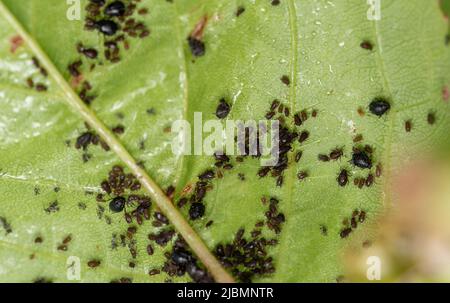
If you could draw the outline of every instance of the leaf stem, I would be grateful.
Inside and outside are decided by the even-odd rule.
[[[73,90],[52,62],[34,39],[29,34],[5,5],[1,0],[0,1],[0,12],[23,39],[43,65],[47,70],[49,74],[64,92],[66,102],[94,129],[136,176],[140,180],[144,187],[155,201],[157,205],[172,223],[198,257],[207,268],[217,282],[226,283],[235,282],[230,275],[220,264],[201,239],[160,188],[136,162],[135,160],[108,128],[97,117],[93,112],[79,97]]]

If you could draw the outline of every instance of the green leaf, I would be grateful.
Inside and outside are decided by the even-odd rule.
[[[253,281],[272,282],[334,281],[344,272],[339,259],[344,249],[372,238],[378,216],[395,202],[390,186],[393,177],[403,164],[419,156],[433,155],[435,151],[449,146],[449,109],[442,93],[450,83],[450,52],[444,41],[449,25],[436,1],[382,1],[381,21],[367,21],[368,5],[363,1],[331,1],[281,0],[279,5],[272,5],[271,1],[244,1],[142,0],[138,7],[149,7],[149,15],[136,16],[152,30],[146,39],[130,39],[130,49],[121,51],[121,61],[113,64],[104,59],[103,35],[83,29],[84,21],[71,21],[66,18],[67,4],[63,1],[2,0],[45,52],[67,82],[65,86],[41,75],[31,63],[34,48],[21,47],[12,55],[10,40],[16,33],[4,18],[0,18],[0,101],[2,106],[0,136],[1,199],[0,214],[11,226],[12,232],[0,234],[0,280],[31,281],[41,277],[59,281],[66,280],[66,258],[79,255],[83,263],[82,281],[108,281],[127,276],[136,281],[164,281],[165,275],[147,276],[148,268],[162,267],[164,250],[159,248],[153,256],[146,256],[147,234],[157,230],[148,222],[138,229],[136,269],[129,268],[130,254],[126,248],[110,250],[112,233],[124,233],[128,227],[121,216],[104,211],[112,220],[111,225],[98,218],[95,196],[85,195],[86,190],[101,192],[99,185],[113,165],[127,158],[142,162],[149,176],[162,188],[176,185],[176,201],[195,185],[198,175],[215,165],[212,156],[174,156],[169,145],[174,135],[167,131],[173,121],[184,118],[193,123],[194,112],[202,112],[204,120],[215,119],[214,113],[221,97],[233,106],[227,120],[263,119],[273,100],[278,99],[291,111],[286,123],[291,130],[308,131],[311,136],[303,143],[294,143],[281,187],[276,187],[276,177],[258,177],[259,159],[247,157],[241,163],[231,156],[232,170],[220,169],[224,178],[215,178],[203,201],[206,206],[205,216],[190,223],[212,252],[218,244],[232,243],[237,231],[243,227],[248,240],[256,222],[263,220],[270,205],[261,203],[261,197],[279,199],[278,210],[286,216],[279,235],[265,226],[261,230],[265,239],[277,239],[278,245],[266,246],[267,257],[273,258],[275,273],[251,276]],[[125,128],[116,149],[107,153],[98,146],[89,146],[91,159],[83,164],[82,152],[73,147],[75,139],[85,130],[83,112],[67,106],[67,83],[73,82],[66,66],[82,57],[74,47],[80,41],[99,50],[103,63],[83,58],[83,75],[92,85],[96,97],[90,107],[100,123],[112,128],[121,123]],[[373,147],[373,175],[377,164],[382,164],[383,174],[371,186],[360,189],[352,184],[355,178],[367,177],[368,172],[350,164],[352,148],[365,145]],[[201,37],[207,48],[204,56],[194,58],[186,40],[205,15],[208,19]],[[367,212],[367,220],[345,239],[340,238],[343,219],[351,217],[355,208]],[[368,105],[376,97],[386,98],[391,104],[391,111],[379,118],[369,112]],[[345,155],[337,161],[319,162],[318,155],[328,153],[339,146]],[[48,92],[36,92],[25,87],[29,76],[48,85]],[[294,126],[292,115],[306,110],[310,118],[299,127]],[[338,187],[337,176],[344,167],[350,173],[347,187]],[[58,251],[57,246],[70,233],[73,239],[65,252]],[[89,269],[85,263],[92,259],[102,259],[101,267]],[[44,210],[57,199],[60,211],[48,214]],[[301,182],[297,177],[299,171],[308,171],[308,177]],[[435,114],[436,121],[432,126],[426,121],[429,113]],[[177,216],[171,213],[175,227],[184,226]],[[364,40],[372,43],[372,51],[359,46]],[[157,192],[155,202],[164,203],[168,200]],[[298,150],[304,153],[298,164],[293,160]],[[405,123],[412,120],[412,132],[405,132]],[[363,142],[353,143],[356,134],[363,134]],[[39,245],[33,242],[41,234],[45,242]],[[290,84],[286,85],[279,78],[289,76]],[[125,161],[133,172],[138,168],[129,161]],[[84,211],[78,207],[79,201],[88,205]],[[98,64],[91,72],[88,66],[94,61]],[[245,276],[231,272],[239,280],[245,280]],[[181,210],[189,218],[188,205]],[[246,10],[236,17],[240,5]],[[200,244],[191,247],[198,253]],[[36,185],[41,194],[34,194]]]

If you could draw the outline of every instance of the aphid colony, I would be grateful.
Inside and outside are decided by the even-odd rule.
[[[149,11],[145,8],[137,9],[138,0],[116,1],[96,0],[90,0],[86,7],[86,12],[85,29],[89,31],[97,31],[105,37],[103,52],[104,58],[111,63],[116,63],[121,60],[120,51],[130,49],[130,43],[128,39],[133,38],[139,38],[143,39],[149,35],[150,31],[144,23],[133,18],[136,9],[139,15],[145,15]],[[87,46],[82,42],[76,43],[76,50],[85,60],[81,58],[74,61],[68,65],[68,71],[72,79],[72,86],[78,90],[78,94],[83,101],[89,105],[97,96],[91,92],[93,88],[89,81],[84,79],[81,70],[84,63],[88,64],[87,70],[91,71],[94,70],[97,64],[103,65],[102,59],[97,49],[91,46]]]
[[[189,212],[189,216],[191,220],[195,220],[199,219],[204,216],[205,212],[205,205],[203,204],[203,200],[208,190],[212,189],[211,180],[216,177],[216,173],[212,170],[207,170],[197,177],[199,179],[196,183],[194,188],[189,188],[193,191],[190,196],[180,198],[177,204],[180,209],[189,202],[190,204]],[[217,160],[216,165],[223,166],[226,162],[228,166],[229,159],[226,155],[216,155]]]
[[[137,242],[134,236],[137,232],[137,226],[141,225],[144,224],[144,220],[151,220],[154,227],[161,228],[158,232],[154,233],[148,234],[148,240],[153,242],[160,247],[166,247],[176,235],[179,238],[176,240],[171,252],[166,252],[166,256],[167,260],[161,268],[153,268],[149,270],[149,275],[155,275],[165,271],[169,276],[180,276],[188,273],[195,282],[209,282],[213,281],[207,272],[198,265],[198,261],[189,251],[181,237],[170,227],[168,227],[169,221],[161,212],[157,211],[153,212],[153,217],[150,212],[151,200],[147,196],[136,194],[141,188],[141,184],[133,174],[126,173],[121,166],[115,165],[108,174],[108,179],[101,182],[101,187],[104,193],[98,194],[96,199],[99,203],[108,202],[109,210],[113,213],[124,213],[125,221],[130,225],[125,233],[118,235],[113,233],[111,243],[111,249],[115,250],[119,247],[123,247],[128,249],[132,259],[128,264],[130,268],[136,267],[136,260],[138,252],[137,246]],[[101,266],[101,260],[97,259],[92,259],[87,262],[87,267],[94,268]],[[148,255],[154,255],[154,247],[151,243],[146,246],[146,251]],[[123,277],[112,281],[123,283],[128,282],[132,282],[131,278]],[[210,173],[205,173],[201,178],[206,179],[210,177]],[[174,188],[169,187],[168,192],[173,194]],[[127,210],[128,207],[134,207],[132,211]],[[138,224],[133,226],[134,221]]]
[[[209,275],[207,271],[202,268],[198,265],[198,260],[189,252],[189,248],[185,241],[179,234],[171,250],[171,252],[167,252],[163,255],[167,258],[161,270],[165,272],[171,277],[176,276],[182,276],[186,273],[192,278],[194,282],[201,283],[210,283],[214,282],[213,278]],[[155,270],[149,272],[150,275],[155,274]]]
[[[274,273],[275,269],[272,257],[268,256],[267,247],[278,245],[278,240],[274,238],[268,239],[262,236],[262,230],[265,225],[271,230],[277,234],[281,232],[285,217],[278,209],[279,200],[273,197],[269,198],[263,196],[260,201],[265,205],[269,204],[268,209],[265,213],[266,218],[266,222],[262,221],[256,222],[249,238],[244,237],[245,230],[242,228],[237,231],[233,242],[218,244],[215,248],[214,253],[224,267],[230,271],[240,282],[252,282],[254,275],[265,275]]]
[[[115,165],[109,173],[107,180],[102,181],[101,186],[106,195],[113,196],[109,201],[109,209],[114,213],[116,213],[124,211],[124,217],[127,223],[132,223],[134,218],[139,225],[141,225],[144,219],[149,221],[150,217],[150,213],[151,199],[144,195],[140,195],[132,193],[141,190],[141,184],[133,174],[124,172],[124,170],[121,166]],[[96,198],[98,202],[105,202],[105,198],[104,194],[98,194]],[[125,209],[128,207],[135,207],[135,209],[130,212]]]

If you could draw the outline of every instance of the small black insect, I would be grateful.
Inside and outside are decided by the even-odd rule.
[[[87,58],[93,59],[97,58],[98,54],[97,50],[96,50],[92,48],[87,48],[89,49],[83,49],[82,52]]]
[[[273,118],[275,114],[275,113],[274,111],[270,111],[266,113],[265,118],[269,120]]]
[[[204,215],[205,211],[205,206],[201,203],[199,203],[195,202],[197,203],[192,203],[192,204],[189,210],[189,215],[191,220],[195,220],[200,218]]]
[[[295,162],[299,162],[302,156],[302,151],[300,151],[296,153],[295,158]]]
[[[343,150],[339,148],[337,148],[330,152],[330,156],[329,154],[330,159],[335,160],[336,160],[343,156]]]
[[[302,171],[297,174],[297,178],[301,181],[308,177],[308,173],[306,171]]]
[[[91,260],[87,263],[90,268],[94,268],[98,267],[101,263],[99,260]]]
[[[370,169],[372,166],[372,162],[368,155],[363,151],[355,151],[352,156],[352,162],[354,165],[363,169]]]
[[[260,176],[261,178],[266,176],[270,170],[270,167],[266,166],[261,168],[260,168],[257,174],[258,174],[259,178]]]
[[[280,105],[280,101],[276,99],[275,98],[272,102],[271,107],[271,111],[273,111]]]
[[[435,114],[433,113],[429,113],[427,116],[427,120],[428,124],[433,125],[435,123],[436,119]]]
[[[276,182],[276,186],[281,187],[283,184],[283,176],[280,175],[280,177],[279,175]]]
[[[184,265],[189,263],[193,261],[193,258],[191,254],[182,248],[177,248],[179,249],[174,250],[171,256],[172,261],[176,264],[179,265]]]
[[[405,130],[406,132],[410,132],[412,128],[412,124],[411,120],[407,120],[406,122],[405,120]]]
[[[380,98],[376,98],[370,103],[369,108],[370,112],[374,114],[374,115],[381,116],[385,114],[390,108],[390,103],[385,100],[386,99]]]
[[[372,50],[373,48],[373,46],[371,42],[367,41],[364,41],[360,44],[361,48],[368,50]]]
[[[125,12],[125,6],[123,2],[119,1],[114,1],[105,8],[104,13],[109,16],[123,16]]]
[[[340,232],[340,236],[341,238],[345,238],[349,236],[348,235],[352,232],[352,229],[350,228],[346,228],[344,229]]]
[[[188,43],[191,50],[192,55],[196,56],[197,57],[203,56],[205,53],[205,43],[200,40],[196,38],[190,36],[189,38],[188,36]]]
[[[298,126],[302,125],[302,121],[301,117],[299,113],[296,113],[294,116],[294,122],[296,126]]]
[[[283,83],[288,86],[290,85],[290,80],[288,76],[287,75],[283,75],[280,79],[282,82]]]
[[[208,170],[198,176],[200,180],[205,180],[212,179],[216,176],[215,175],[214,171],[210,170]]]
[[[245,8],[243,6],[239,6],[236,12],[236,16],[238,17],[243,13],[245,12]]]
[[[365,181],[365,185],[368,187],[372,186],[374,179],[374,178],[373,174],[369,174],[366,179]]]
[[[120,212],[124,209],[126,201],[127,200],[123,197],[119,196],[111,200],[109,204],[109,207],[111,211],[116,213]]]
[[[307,131],[302,131],[299,136],[299,142],[302,143],[307,140],[309,136],[309,132]]]
[[[96,26],[99,31],[105,35],[110,36],[114,35],[117,31],[118,30],[118,26],[114,21],[108,20],[101,20],[97,22],[96,21]]]
[[[358,221],[361,223],[363,223],[365,221],[366,217],[366,213],[365,211],[361,211],[359,215]]]
[[[342,169],[337,179],[339,185],[343,187],[347,185],[348,181],[348,174],[347,170],[343,169]]]
[[[226,118],[227,117],[229,113],[231,108],[229,104],[222,98],[219,103],[216,110],[216,116],[220,119]]]

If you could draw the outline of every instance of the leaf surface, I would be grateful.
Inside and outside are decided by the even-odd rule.
[[[406,161],[448,145],[449,109],[443,93],[450,81],[450,53],[445,41],[448,25],[437,2],[413,1],[382,1],[382,20],[367,21],[367,4],[350,1],[308,1],[282,0],[278,6],[268,1],[239,1],[143,0],[139,6],[149,8],[149,15],[139,16],[152,31],[146,39],[130,39],[130,50],[121,52],[121,62],[113,64],[105,60],[90,72],[88,65],[96,61],[83,59],[83,76],[91,82],[96,97],[90,108],[110,129],[120,124],[126,129],[119,139],[133,157],[144,164],[148,173],[161,187],[176,186],[176,201],[185,194],[186,186],[194,186],[198,175],[210,168],[215,170],[213,156],[174,156],[170,144],[173,137],[169,129],[173,121],[185,118],[193,124],[194,112],[202,112],[204,120],[215,119],[216,108],[222,97],[233,107],[227,119],[240,120],[263,119],[273,100],[278,99],[290,112],[285,124],[292,130],[308,131],[310,135],[306,142],[293,144],[282,187],[276,187],[276,177],[258,177],[259,159],[248,157],[242,163],[231,157],[232,170],[220,169],[224,178],[214,179],[203,201],[206,206],[205,216],[191,224],[213,252],[219,244],[231,243],[240,228],[244,228],[247,240],[257,221],[265,221],[268,204],[261,203],[261,197],[275,197],[279,200],[278,209],[287,218],[279,235],[264,226],[261,230],[264,238],[278,240],[278,245],[267,247],[266,252],[273,260],[275,273],[253,276],[252,280],[269,282],[334,281],[342,274],[340,258],[342,250],[355,243],[359,247],[376,232],[369,227],[393,200],[389,188],[392,178]],[[102,267],[84,270],[84,281],[106,281],[128,275],[136,281],[163,281],[164,275],[149,277],[145,272],[164,263],[163,250],[150,257],[145,254],[146,235],[155,229],[148,224],[139,229],[137,269],[130,269],[128,249],[110,250],[112,233],[123,233],[127,225],[120,215],[112,215],[112,224],[98,219],[95,196],[85,196],[85,190],[100,191],[99,185],[113,165],[121,161],[111,152],[106,153],[99,147],[90,147],[91,160],[83,164],[81,151],[72,146],[84,127],[82,119],[63,102],[65,97],[55,84],[47,81],[48,92],[35,92],[25,87],[28,76],[46,82],[32,64],[30,50],[21,48],[11,55],[10,40],[15,32],[1,19],[0,79],[2,108],[0,133],[1,187],[2,204],[0,212],[11,224],[13,232],[1,236],[1,277],[5,280],[29,281],[42,276],[64,281],[66,256],[80,256],[84,263],[91,258],[102,258]],[[80,57],[75,46],[80,41],[103,52],[105,37],[94,31],[85,31],[83,21],[71,21],[66,18],[67,4],[63,1],[5,0],[6,4],[48,55],[70,84],[73,79],[66,67]],[[352,147],[372,146],[373,175],[377,164],[382,164],[383,173],[372,186],[360,189],[352,184],[355,178],[366,178],[369,172],[351,165]],[[206,55],[195,58],[186,40],[205,15],[207,20],[202,36],[206,46]],[[345,240],[340,237],[343,219],[349,218],[355,209],[364,210],[368,219]],[[376,97],[387,98],[392,109],[380,119],[369,112],[368,105]],[[321,162],[317,156],[342,147],[345,155],[337,161]],[[294,125],[292,115],[304,109],[310,117],[299,128]],[[343,168],[349,171],[349,186],[340,187],[335,179]],[[56,247],[68,233],[74,236],[67,252],[59,252]],[[44,210],[53,200],[59,200],[60,212],[48,214]],[[41,246],[32,242],[39,233],[45,238]],[[309,174],[305,180],[299,181],[296,175],[303,170]],[[372,51],[359,46],[364,40],[372,43]],[[429,112],[437,118],[433,126],[426,121]],[[298,164],[293,160],[299,150],[304,154]],[[412,132],[405,132],[405,123],[412,120]],[[363,142],[353,143],[358,133],[363,135]],[[86,202],[86,210],[79,210],[78,202]],[[246,10],[237,17],[236,12],[241,5]],[[181,211],[189,217],[187,204]],[[289,86],[279,79],[289,77]],[[40,187],[40,194],[35,196],[35,186]],[[71,147],[66,146],[65,140],[71,140]]]

